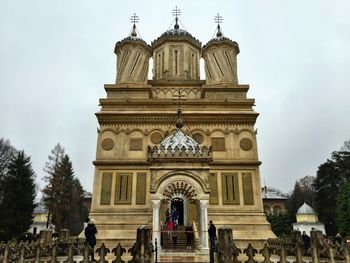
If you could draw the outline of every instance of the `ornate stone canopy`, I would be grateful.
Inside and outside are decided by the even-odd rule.
[[[175,148],[182,149],[183,147],[187,150],[191,149],[194,154],[196,150],[197,147],[198,149],[198,144],[194,139],[189,136],[185,135],[183,131],[181,129],[177,129],[175,133],[165,138],[160,144],[160,148],[162,148],[170,150],[173,152],[175,151]]]

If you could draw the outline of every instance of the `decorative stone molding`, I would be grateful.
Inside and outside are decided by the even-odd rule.
[[[113,150],[114,145],[114,141],[110,138],[105,138],[101,143],[101,145],[102,149],[103,149],[107,151],[111,150],[112,148]]]

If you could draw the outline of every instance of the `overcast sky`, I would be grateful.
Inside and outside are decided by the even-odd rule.
[[[238,75],[240,84],[250,84],[249,97],[256,99],[256,111],[260,113],[257,123],[259,157],[262,162],[261,169],[261,182],[286,192],[292,190],[295,181],[307,175],[315,175],[318,166],[329,158],[331,152],[340,148],[345,140],[350,139],[350,49],[350,1],[294,0],[217,0],[213,1],[195,0],[151,0],[147,1],[91,0],[0,0],[0,137],[8,138],[17,149],[23,149],[31,156],[38,183],[42,186],[43,168],[51,149],[59,142],[71,157],[76,174],[87,191],[92,191],[93,175],[98,123],[94,113],[99,110],[98,99],[106,96],[103,85],[115,82],[115,56],[113,52],[115,43],[128,35],[131,28],[130,17],[135,11],[140,18],[138,29],[143,39],[149,43],[168,29],[173,19],[170,11],[177,5],[182,11],[181,20],[186,29],[204,44],[211,39],[215,30],[213,19],[217,12],[225,18],[222,27],[224,35],[238,42],[241,52],[238,56]]]

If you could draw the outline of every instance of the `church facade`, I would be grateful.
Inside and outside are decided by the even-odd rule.
[[[175,26],[153,41],[150,45],[137,36],[134,25],[132,33],[127,37],[116,43],[114,52],[117,56],[116,83],[104,85],[107,96],[99,100],[101,108],[96,114],[100,126],[98,133],[92,203],[90,217],[95,219],[98,231],[97,237],[98,241],[107,243],[120,241],[133,243],[135,237],[136,229],[144,224],[152,229],[152,239],[160,241],[165,219],[165,211],[176,207],[179,214],[179,225],[194,224],[198,251],[208,251],[208,224],[211,219],[217,227],[228,226],[232,228],[234,239],[238,245],[245,245],[249,242],[253,244],[274,236],[263,212],[261,191],[256,133],[254,126],[258,115],[253,109],[255,99],[247,98],[248,85],[238,84],[236,56],[239,52],[239,44],[222,35],[219,25],[216,37],[204,45],[188,32],[180,28],[176,20]],[[203,57],[205,64],[205,80],[200,80],[200,61]],[[152,80],[148,79],[149,63],[153,59]]]

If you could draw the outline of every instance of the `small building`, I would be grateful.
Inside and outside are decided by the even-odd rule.
[[[282,212],[286,212],[286,203],[288,199],[286,196],[284,196],[279,192],[275,190],[267,188],[265,185],[262,189],[262,196],[264,212],[267,214],[276,214]]]
[[[310,235],[310,232],[312,229],[320,231],[325,235],[326,234],[324,224],[318,221],[318,216],[314,209],[308,205],[304,202],[304,204],[299,208],[297,212],[296,217],[297,222],[293,224],[293,230],[298,230],[301,232],[305,231],[307,233],[306,234]]]
[[[33,222],[29,230],[27,231],[33,233],[34,235],[39,233],[41,230],[46,229],[48,214],[48,209],[42,204],[38,204],[38,206],[34,209],[33,213],[34,219],[33,217]],[[50,229],[54,229],[54,226],[51,224],[49,225]]]

